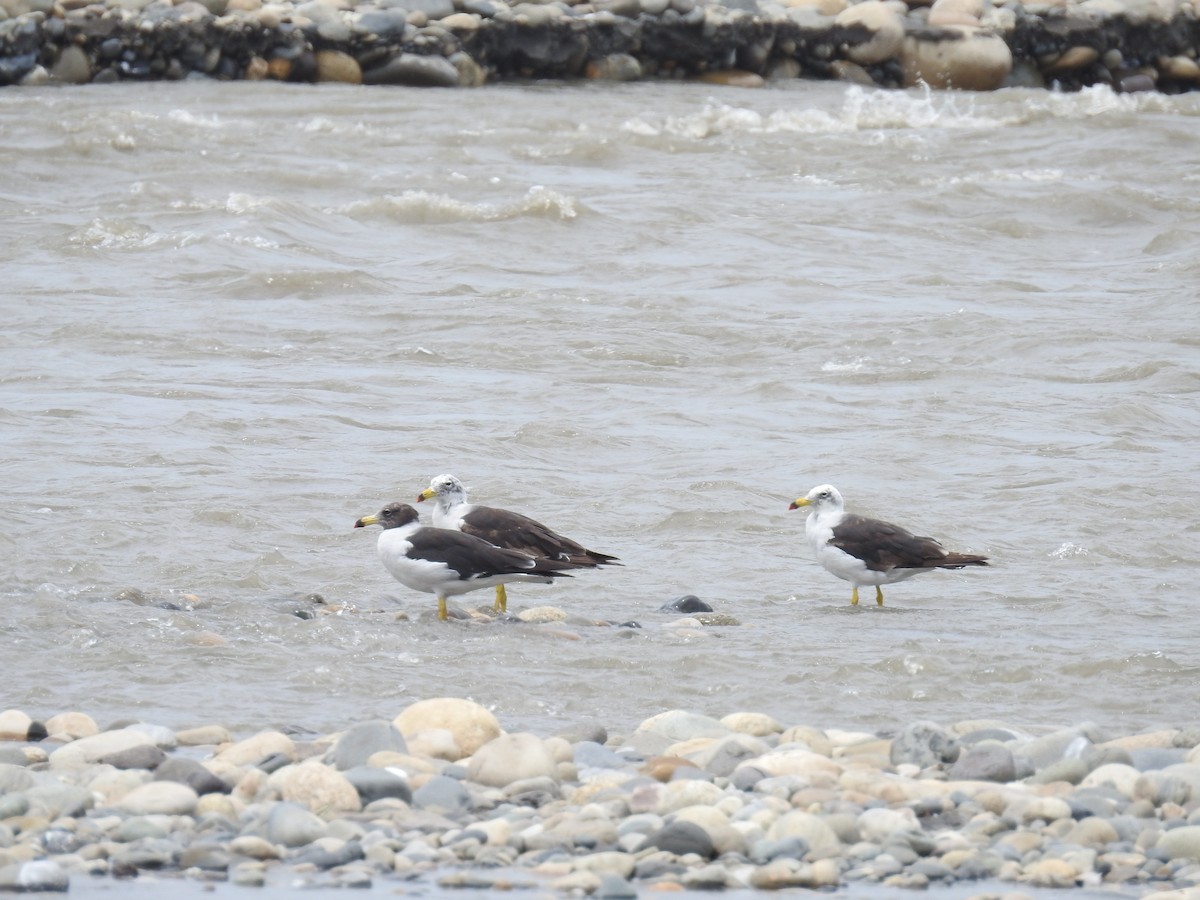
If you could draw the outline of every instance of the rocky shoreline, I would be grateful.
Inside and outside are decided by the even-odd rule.
[[[391,720],[356,723],[337,734],[303,737],[270,730],[237,740],[218,724],[178,730],[140,722],[116,723],[103,732],[87,714],[67,711],[40,723],[18,709],[0,713],[0,891],[62,891],[91,878],[134,879],[143,874],[256,887],[286,873],[289,884],[370,887],[424,880],[445,888],[540,888],[610,898],[635,896],[639,890],[895,887],[922,888],[973,882],[1006,883],[1006,898],[1044,887],[1105,887],[1123,896],[1200,899],[1200,728],[1173,728],[1117,737],[1085,724],[1035,736],[999,722],[914,723],[889,736],[789,725],[757,712],[731,713],[720,720],[678,709],[653,715],[624,737],[589,723],[546,736],[504,732],[493,713],[468,699],[438,698],[413,703]]]
[[[841,79],[867,85],[979,89],[1024,86],[1071,90],[1104,83],[1122,91],[1184,92],[1200,87],[1200,23],[1196,0],[931,0],[539,0],[174,0],[0,0],[0,85],[76,84],[192,78],[473,87],[504,80],[694,78],[751,86],[769,79]]]

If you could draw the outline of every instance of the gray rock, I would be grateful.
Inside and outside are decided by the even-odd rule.
[[[603,745],[608,741],[608,732],[603,726],[592,724],[575,724],[567,727],[559,731],[555,736],[562,738],[572,745],[587,742]]]
[[[114,834],[115,840],[129,844],[148,839],[164,839],[168,837],[169,833],[162,823],[161,817],[131,816],[122,821]]]
[[[0,744],[0,766],[5,766],[9,765],[23,767],[27,765],[27,759],[21,747],[4,744]]]
[[[691,614],[699,612],[713,612],[712,607],[691,593],[673,599],[664,604],[659,608],[659,612]]]
[[[891,746],[890,759],[893,765],[908,763],[924,768],[952,763],[957,760],[960,750],[958,741],[947,731],[934,723],[926,721],[919,721],[908,725],[894,738]]]
[[[638,896],[637,891],[627,880],[619,875],[609,873],[601,876],[600,885],[592,895],[603,900],[629,900]]]
[[[363,83],[367,85],[399,85],[421,87],[458,87],[460,82],[458,70],[446,58],[439,56],[425,56],[409,53],[402,53],[382,65],[363,72]]]
[[[1081,756],[1090,771],[1109,764],[1133,765],[1132,756],[1128,750],[1118,746],[1093,747],[1084,751]]]
[[[275,803],[268,815],[266,825],[266,838],[271,842],[288,847],[297,847],[304,846],[327,835],[330,829],[326,822],[298,804],[287,802]]]
[[[163,726],[140,722],[136,722],[126,726],[125,730],[146,735],[159,748],[170,750],[178,746],[178,740],[174,731]]]
[[[1043,768],[1030,777],[1029,781],[1034,784],[1047,784],[1057,781],[1062,781],[1078,785],[1090,771],[1083,760],[1076,758],[1062,759]]]
[[[389,769],[366,766],[358,766],[342,772],[358,793],[363,805],[385,798],[396,798],[408,803],[412,802],[412,790],[406,778]]]
[[[35,860],[0,867],[0,892],[66,892],[69,888],[69,878],[67,870],[56,862],[48,860]]]
[[[95,796],[91,791],[79,786],[59,783],[38,784],[24,792],[32,813],[42,813],[51,819],[63,817],[82,817],[95,805]]]
[[[402,36],[407,23],[406,13],[401,9],[385,9],[383,10],[371,10],[362,14],[357,23],[356,30],[362,33],[383,37]]]
[[[690,822],[676,821],[669,824],[657,833],[648,837],[640,849],[654,847],[679,856],[694,853],[705,858],[711,858],[714,854],[714,846],[711,838],[703,828]]]
[[[30,806],[28,798],[22,793],[8,793],[0,792],[0,824],[6,819],[25,815],[29,810]],[[0,839],[0,847],[9,846]]]
[[[404,737],[392,722],[384,720],[374,720],[356,724],[344,733],[328,756],[327,761],[337,769],[343,771],[364,765],[373,753],[383,751],[393,751],[397,753],[406,754],[408,750]]]
[[[1174,747],[1185,749],[1190,749],[1200,744],[1200,727],[1190,726],[1180,730],[1174,737],[1172,742]]]
[[[1010,750],[1002,744],[991,742],[984,742],[971,747],[952,764],[946,775],[951,780],[978,781],[989,781],[1001,783],[1010,783],[1016,779],[1016,771],[1013,756]]]
[[[189,786],[199,795],[214,793],[229,793],[232,787],[196,760],[183,757],[172,757],[167,759],[155,769],[154,779],[160,781],[171,781]]]
[[[749,853],[751,860],[757,864],[761,865],[778,858],[803,859],[810,849],[810,844],[801,836],[791,836],[786,838],[776,840],[760,839],[751,846]]]
[[[1015,753],[1020,753],[1032,759],[1036,767],[1041,769],[1064,758],[1083,758],[1092,745],[1103,740],[1104,736],[1092,725],[1084,725],[1078,727],[1065,729],[1024,742],[1010,748]]]
[[[111,865],[119,869],[146,869],[155,870],[176,867],[181,848],[172,840],[157,838],[149,838],[135,842],[120,849],[110,857]]]
[[[178,864],[180,869],[199,869],[205,871],[224,872],[228,870],[232,856],[229,852],[219,845],[210,843],[198,843],[185,848],[179,855]]]
[[[363,858],[364,852],[360,841],[345,841],[340,846],[328,848],[318,845],[308,849],[295,859],[295,863],[303,863],[312,865],[321,870],[326,870],[344,866]]]
[[[126,770],[133,769],[142,769],[149,770],[154,769],[166,759],[166,753],[160,748],[152,744],[142,744],[103,755],[97,759],[97,763],[114,766],[114,768]]]
[[[696,763],[713,776],[727,777],[733,774],[739,763],[763,755],[771,749],[762,739],[745,734],[733,734],[724,738],[697,754]]]
[[[30,770],[22,766],[7,764],[0,764],[0,795],[28,790],[34,786],[35,780]]]
[[[441,19],[454,13],[455,9],[452,0],[400,0],[394,5],[412,12],[423,12],[430,21]]]
[[[1148,772],[1163,769],[1176,764],[1184,763],[1187,755],[1186,750],[1175,748],[1140,748],[1130,752],[1130,763],[1141,772]]]
[[[1200,826],[1185,826],[1166,831],[1159,838],[1155,848],[1169,859],[1200,859]]]
[[[577,768],[597,768],[622,769],[632,766],[629,758],[613,751],[597,743],[589,741],[583,741],[573,746],[573,758]]]
[[[470,795],[459,781],[445,776],[433,776],[413,793],[412,803],[416,808],[440,812],[451,816],[469,809],[471,805]]]
[[[719,738],[732,734],[731,729],[712,717],[683,710],[675,709],[656,715],[642,722],[632,738],[639,734],[653,734],[673,743],[708,737]]]

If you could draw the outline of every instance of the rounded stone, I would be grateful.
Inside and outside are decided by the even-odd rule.
[[[320,50],[315,54],[316,70],[316,81],[321,82],[332,82],[352,84],[362,84],[362,71],[356,59],[348,54],[338,50]]]
[[[948,769],[947,778],[953,781],[989,781],[1003,783],[1008,783],[1016,780],[1016,767],[1012,752],[1004,745],[993,742],[984,742],[970,748]]]
[[[45,722],[47,731],[50,735],[67,736],[72,740],[93,736],[100,733],[100,729],[92,717],[80,712],[65,712],[52,717]],[[82,49],[73,45],[63,50],[64,57],[73,51],[77,53],[83,53]],[[84,81],[64,81],[64,83],[87,83],[85,78]],[[57,63],[52,73],[58,69]]]
[[[237,766],[256,765],[274,754],[281,754],[289,759],[295,759],[295,745],[291,738],[279,732],[271,731],[264,731],[221,750],[214,759]]]
[[[819,816],[799,810],[794,810],[783,815],[769,827],[766,837],[770,840],[782,840],[794,837],[802,838],[812,850],[822,852],[836,850],[841,846],[841,842],[831,827]]]
[[[186,785],[175,782],[159,781],[147,783],[133,789],[118,801],[116,807],[132,815],[189,815],[195,810],[198,799],[197,793]]]
[[[945,729],[933,722],[921,721],[906,725],[893,740],[889,752],[890,761],[894,766],[906,763],[915,765],[922,769],[954,762],[959,757],[960,745],[956,738]]]
[[[299,804],[320,815],[336,812],[355,812],[362,808],[357,790],[343,774],[332,767],[313,761],[307,761],[302,764],[283,768],[271,779],[279,784],[283,800]]]
[[[1200,860],[1200,824],[1176,828],[1163,832],[1154,846],[1169,859],[1183,859]]]
[[[385,720],[374,720],[355,724],[341,736],[328,756],[329,762],[338,770],[345,770],[364,765],[374,753],[382,751],[391,751],[403,754],[409,752],[403,736],[393,723]]]
[[[661,713],[644,720],[637,728],[638,732],[649,733],[665,738],[674,743],[703,737],[716,738],[727,736],[732,730],[714,718],[678,709]]]
[[[467,780],[492,787],[503,787],[520,780],[543,777],[557,779],[557,763],[541,739],[531,733],[514,733],[499,736],[480,747],[473,755],[467,768]]]
[[[459,71],[443,56],[426,56],[413,53],[402,53],[379,66],[365,71],[362,80],[364,84],[377,85],[384,84],[423,87],[455,87],[460,85]]]
[[[458,698],[435,698],[414,703],[399,714],[393,723],[408,741],[412,742],[412,736],[421,732],[436,729],[448,731],[453,739],[461,758],[472,755],[482,746],[500,735],[501,729],[494,715],[479,704],[472,701]]]
[[[720,724],[735,732],[755,737],[765,737],[783,732],[784,728],[776,719],[766,714],[745,712],[728,714],[720,720]]]
[[[288,847],[297,847],[304,846],[326,836],[329,832],[329,827],[326,822],[303,807],[293,803],[281,802],[273,805],[266,821],[266,839],[272,843]]]
[[[934,89],[952,89],[988,91],[1000,88],[1014,67],[1011,49],[1002,37],[982,28],[958,25],[921,33],[909,33],[904,39],[900,57],[907,87],[923,83]]]
[[[110,754],[116,753],[140,746],[153,746],[154,742],[151,737],[143,733],[126,729],[104,732],[74,741],[59,748],[50,754],[49,762],[52,769],[74,768],[93,763]]]
[[[913,830],[919,830],[920,826],[916,816],[912,809],[906,807],[893,809],[885,808],[874,808],[866,810],[857,817],[856,825],[862,840],[883,844],[895,833]]]
[[[0,741],[24,741],[29,739],[31,728],[34,724],[32,718],[22,711],[14,709],[8,709],[0,713]]]
[[[904,22],[892,6],[880,0],[866,0],[848,7],[836,15],[835,22],[838,26],[863,26],[873,34],[866,42],[850,46],[846,53],[852,61],[862,65],[874,65],[898,56],[904,41]]]
[[[1111,787],[1130,799],[1134,797],[1137,782],[1141,775],[1139,771],[1130,765],[1118,763],[1111,763],[1094,768],[1083,780],[1080,784],[1080,788]]]

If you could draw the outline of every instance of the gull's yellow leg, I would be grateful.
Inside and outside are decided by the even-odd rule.
[[[500,583],[496,588],[496,596],[494,608],[494,612],[506,612],[507,599],[505,585]]]
[[[858,589],[857,585],[855,585],[852,592],[851,605],[858,605],[859,599],[858,593]]]
[[[446,600],[444,596],[438,596],[438,619],[445,622],[448,618]]]
[[[876,588],[876,599],[878,606],[882,607],[884,604],[883,593],[882,595],[881,587],[877,585]]]

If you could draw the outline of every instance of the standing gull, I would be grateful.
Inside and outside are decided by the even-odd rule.
[[[378,514],[366,516],[355,521],[355,529],[379,523],[384,529],[378,540],[377,549],[385,568],[400,582],[411,589],[436,595],[438,599],[438,619],[448,619],[446,598],[486,587],[499,586],[512,581],[551,583],[554,577],[570,577],[560,570],[574,567],[570,562],[535,558],[526,554],[497,547],[479,538],[450,530],[421,526],[417,511],[409,504],[393,503],[384,507]]]
[[[536,558],[568,562],[572,568],[588,568],[619,563],[616,557],[589,550],[578,543],[557,533],[534,519],[508,510],[473,504],[468,501],[466,487],[453,475],[446,474],[433,477],[429,487],[418,494],[417,501],[434,500],[433,524],[440,528],[456,530],[482,539],[499,547],[522,552]],[[496,586],[495,611],[506,611],[507,599],[505,587],[503,583]]]
[[[936,568],[957,568],[989,565],[985,556],[948,552],[933,538],[917,536],[897,525],[845,512],[842,495],[831,484],[814,487],[807,495],[792,502],[788,509],[811,507],[812,511],[806,521],[805,532],[817,560],[830,573],[853,584],[851,604],[858,605],[858,588],[862,585],[875,585],[877,605],[884,605],[881,585],[894,583]]]

